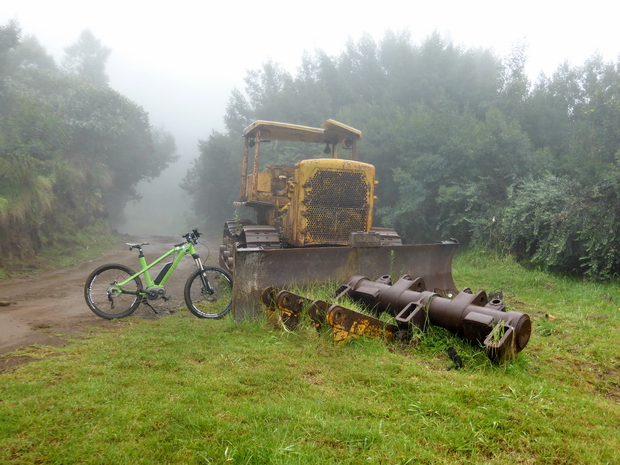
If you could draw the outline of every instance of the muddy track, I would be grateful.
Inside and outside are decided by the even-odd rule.
[[[173,244],[183,241],[180,237],[165,237],[157,236],[133,237],[127,236],[119,239],[119,244],[96,258],[74,266],[21,278],[0,280],[0,356],[0,371],[8,370],[19,364],[27,362],[29,358],[20,355],[18,349],[35,344],[61,346],[67,344],[68,337],[74,337],[94,327],[111,328],[117,326],[118,322],[103,319],[95,315],[87,306],[84,299],[84,284],[89,274],[98,266],[108,263],[122,263],[134,270],[138,269],[137,251],[130,252],[123,242],[150,242],[144,249],[147,261],[152,261],[170,249]],[[185,257],[166,285],[167,296],[172,297],[167,301],[159,300],[152,302],[157,314],[146,305],[141,305],[132,316],[150,319],[163,317],[184,306],[183,289],[186,280],[195,267],[190,257]],[[207,241],[202,238],[197,250],[207,265],[217,265],[217,241]]]

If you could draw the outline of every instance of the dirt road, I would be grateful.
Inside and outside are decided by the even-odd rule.
[[[0,372],[9,369],[16,365],[27,361],[27,357],[22,357],[17,353],[6,354],[22,347],[35,344],[46,345],[62,345],[67,344],[66,336],[74,336],[92,327],[111,327],[119,323],[99,318],[87,306],[84,299],[84,284],[89,274],[98,266],[108,263],[122,263],[134,270],[138,269],[137,251],[130,252],[123,242],[150,242],[144,249],[147,261],[152,261],[170,249],[173,244],[183,241],[180,237],[128,237],[119,238],[119,245],[101,255],[97,258],[72,267],[39,274],[24,278],[8,279],[0,281],[0,302],[10,305],[0,307]],[[147,305],[141,305],[133,315],[144,318],[157,318],[168,315],[179,307],[184,306],[183,295],[183,287],[187,278],[196,266],[191,258],[186,256],[166,285],[167,295],[172,298],[168,301],[158,300],[151,303],[158,313],[156,315]],[[201,243],[196,248],[206,264],[217,265],[217,244],[201,239]],[[159,264],[154,269],[159,270]]]

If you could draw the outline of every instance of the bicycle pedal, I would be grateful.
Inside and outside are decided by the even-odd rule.
[[[162,296],[162,298],[161,296],[162,300],[167,301],[171,299],[173,297],[171,296]]]

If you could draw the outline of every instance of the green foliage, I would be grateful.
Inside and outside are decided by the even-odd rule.
[[[376,166],[378,182],[374,225],[394,227],[407,242],[432,242],[453,237],[461,242],[514,250],[518,257],[538,266],[605,279],[618,274],[616,229],[620,108],[620,63],[606,63],[596,55],[580,66],[561,65],[551,77],[542,76],[533,84],[526,77],[527,48],[519,43],[507,58],[501,60],[489,50],[459,48],[435,32],[420,44],[412,44],[409,32],[387,32],[379,43],[366,34],[358,42],[348,41],[343,52],[333,58],[322,51],[304,55],[301,66],[294,76],[269,60],[261,69],[248,71],[244,92],[234,90],[226,113],[228,141],[202,145],[201,157],[187,177],[193,180],[198,204],[206,197],[196,186],[213,181],[217,184],[209,198],[236,199],[237,182],[220,183],[218,177],[227,172],[234,181],[241,152],[240,133],[252,120],[263,119],[315,126],[330,117],[362,130],[361,157]],[[274,144],[266,150],[262,162],[293,163],[301,158],[315,156],[290,149],[287,144]],[[200,209],[221,219],[230,216],[219,206]],[[554,179],[559,180],[547,189],[544,182]],[[516,219],[525,216],[525,224]]]
[[[357,43],[349,42],[344,52],[337,57],[330,57],[320,50],[313,56],[306,54],[295,77],[270,60],[261,69],[248,71],[245,81],[245,92],[234,89],[230,99],[225,119],[227,126],[230,149],[222,150],[222,144],[210,139],[209,144],[202,143],[200,159],[187,176],[186,188],[194,185],[196,204],[203,203],[205,198],[235,199],[238,184],[217,182],[229,167],[238,166],[241,151],[240,144],[234,145],[244,127],[254,120],[262,119],[310,125],[318,125],[328,118],[338,117],[346,123],[362,128],[366,138],[377,134],[377,126],[385,127],[386,132],[397,137],[396,141],[388,140],[388,144],[397,143],[397,150],[386,157],[386,147],[373,144],[366,148],[366,161],[381,160],[378,169],[380,204],[389,209],[406,188],[392,182],[392,170],[407,170],[399,164],[410,165],[412,160],[407,138],[416,138],[406,121],[394,121],[408,112],[413,112],[418,119],[438,106],[438,120],[446,113],[453,113],[453,121],[461,110],[471,119],[470,107],[479,110],[495,99],[499,62],[489,51],[459,49],[435,33],[419,47],[411,44],[406,33],[388,33],[379,45],[366,35]],[[262,163],[292,163],[317,154],[302,153],[284,144],[273,144],[266,148]],[[412,207],[403,199],[394,216],[378,217],[378,222],[395,224],[418,207]],[[435,135],[442,138],[444,129],[449,135],[459,130],[450,129],[447,117],[438,128],[428,124],[429,133],[422,136],[435,146],[442,142],[428,140]],[[427,173],[452,162],[449,154],[428,162]],[[207,188],[218,195],[205,196],[195,186],[206,183],[214,180],[218,188]],[[199,209],[217,214],[217,220],[228,217],[219,206]],[[414,158],[422,161],[428,150],[422,146]],[[422,236],[428,237],[433,226],[430,221]],[[429,178],[418,190],[435,184]],[[230,179],[235,179],[239,174],[232,171]],[[429,109],[420,102],[432,102]],[[432,198],[433,192],[427,192],[424,198]],[[403,132],[392,130],[397,125]],[[413,229],[406,220],[405,228]],[[423,204],[423,197],[415,200]]]
[[[0,262],[0,279],[32,276],[44,271],[57,270],[61,267],[71,266],[89,261],[113,247],[118,247],[121,241],[126,242],[125,238],[120,239],[111,233],[108,222],[102,218],[92,221],[88,225],[77,228],[75,223],[71,224],[71,219],[59,218],[56,224],[59,229],[47,228],[40,232],[41,245],[36,255],[36,260],[21,260],[17,256],[11,259],[6,258]]]
[[[102,45],[100,40],[96,38],[89,29],[85,29],[80,35],[76,43],[64,49],[66,54],[63,62],[63,67],[68,73],[77,75],[90,80],[95,83],[101,85],[106,85],[108,82],[108,77],[105,71],[106,62],[112,50]]]
[[[34,67],[51,71],[57,71],[58,68],[52,55],[48,53],[35,36],[26,36],[21,40],[17,46],[8,53],[7,57],[10,67],[14,69],[22,67]]]
[[[193,163],[181,185],[191,196],[193,200],[193,209],[210,224],[215,223],[219,225],[232,216],[232,202],[238,199],[238,181],[241,169],[241,159],[239,155],[238,138],[233,138],[214,131],[207,140],[199,141],[200,156]]]
[[[63,74],[35,38],[31,37],[21,40],[20,28],[14,21],[0,28],[0,128],[0,259],[31,258],[43,247],[60,243],[80,230],[107,218],[112,223],[118,222],[127,200],[137,198],[135,187],[140,180],[154,178],[177,158],[174,138],[162,128],[151,128],[146,111],[106,85],[105,60],[111,52],[86,30],[76,45],[68,48],[72,75]]]
[[[8,154],[0,158],[0,194],[5,201],[4,207],[0,209],[0,219],[17,222],[34,222],[38,214],[45,213],[51,209],[52,201],[52,183],[50,178],[40,174],[41,161],[27,155],[18,155]]]
[[[523,181],[515,190],[510,207],[506,209],[504,221],[509,245],[518,258],[529,257],[534,264],[543,265],[557,268],[562,260],[569,259],[565,251],[575,247],[574,229],[569,226],[571,217],[571,210],[575,205],[576,195],[579,188],[578,184],[571,180],[550,175],[538,180]],[[574,270],[578,263],[573,262],[577,254],[571,253],[572,262],[566,263]]]
[[[501,228],[507,245],[516,256],[536,266],[559,271],[576,273],[598,279],[616,278],[620,272],[620,225],[620,177],[617,169],[609,173],[594,186],[584,186],[574,180],[549,175],[537,180],[522,181],[515,189],[510,204],[506,209]]]
[[[378,203],[377,220],[395,227],[406,240],[412,242],[434,241],[450,237],[466,242],[480,233],[480,226],[496,216],[496,211],[506,200],[510,186],[527,172],[530,156],[529,142],[516,123],[508,120],[496,109],[489,109],[483,122],[470,113],[461,112],[455,104],[445,98],[407,111],[396,109],[368,122],[368,131],[381,133],[381,141],[372,140],[367,159],[378,166],[392,166],[391,180],[385,171],[379,173]]]
[[[21,38],[21,28],[16,20],[10,20],[6,26],[0,26],[0,77],[2,77],[7,70],[8,58],[9,53],[18,46]]]
[[[59,116],[33,98],[23,97],[16,100],[13,110],[7,117],[3,118],[2,143],[0,149],[3,154],[21,154],[30,156],[39,160],[50,160],[62,150],[66,148],[69,141],[69,131],[62,123]]]

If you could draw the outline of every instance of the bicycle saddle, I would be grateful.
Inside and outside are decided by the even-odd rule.
[[[130,247],[130,251],[131,250],[135,248],[139,248],[144,245],[151,245],[147,242],[143,243],[125,243]]]

